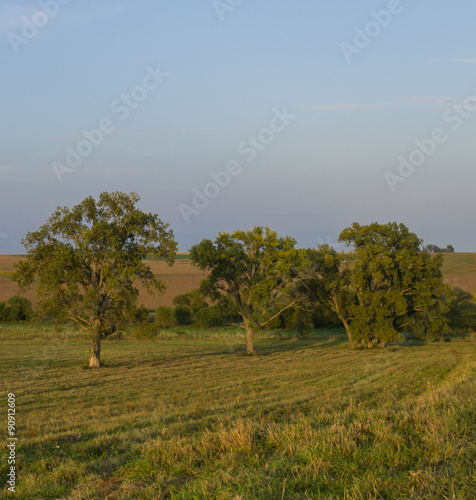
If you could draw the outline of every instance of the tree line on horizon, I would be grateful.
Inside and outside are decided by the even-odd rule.
[[[340,232],[339,241],[353,249],[352,255],[340,255],[327,244],[311,249],[296,249],[296,240],[288,236],[282,237],[267,227],[255,227],[249,231],[221,232],[214,241],[204,239],[189,250],[192,264],[209,273],[196,291],[174,298],[175,309],[158,308],[155,322],[206,325],[213,321],[232,322],[239,320],[246,333],[246,352],[253,355],[255,333],[263,328],[293,324],[300,332],[310,328],[322,318],[344,327],[351,348],[382,346],[402,340],[407,333],[423,339],[434,339],[451,332],[451,326],[465,326],[455,307],[470,309],[473,297],[442,282],[442,255],[430,255],[420,239],[403,224],[392,222],[386,224],[353,225]],[[178,249],[172,230],[155,214],[142,212],[136,206],[140,198],[136,193],[103,192],[97,201],[90,196],[74,208],[59,207],[39,230],[27,234],[23,241],[28,257],[18,263],[12,276],[22,291],[35,286],[37,297],[35,311],[41,317],[74,324],[87,333],[90,340],[89,367],[101,367],[101,340],[117,335],[136,321],[148,322],[148,311],[137,305],[138,290],[134,282],[139,280],[151,294],[164,292],[165,284],[153,274],[145,260],[147,256],[164,259],[172,266]]]

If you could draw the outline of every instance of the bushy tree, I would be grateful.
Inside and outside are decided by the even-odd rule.
[[[267,227],[256,227],[250,231],[237,231],[231,234],[221,232],[214,242],[206,239],[191,248],[190,255],[192,263],[201,269],[210,271],[210,275],[201,282],[201,290],[214,300],[218,300],[225,294],[231,299],[243,321],[247,339],[247,354],[253,353],[255,331],[264,326],[286,309],[298,305],[298,298],[294,292],[303,258],[303,252],[295,249],[295,240],[289,237],[281,238]]]
[[[174,309],[174,315],[175,321],[177,325],[189,325],[193,323],[192,315],[192,311],[191,310],[188,306],[184,305],[177,305]]]
[[[177,319],[177,312],[183,308],[191,314],[185,313],[187,324],[190,324],[189,320],[198,327],[203,328],[222,326],[236,323],[239,319],[236,308],[230,298],[224,294],[219,295],[214,304],[209,304],[204,291],[197,289],[185,294],[177,295],[173,300],[175,306],[175,315]]]
[[[173,300],[174,305],[179,306],[185,306],[189,307],[193,314],[204,308],[208,307],[208,303],[205,296],[200,289],[196,289],[184,294],[177,295]]]
[[[103,192],[97,201],[90,197],[72,208],[59,207],[39,230],[27,234],[23,242],[28,254],[27,258],[19,262],[13,277],[23,290],[36,285],[39,309],[47,315],[73,322],[89,334],[90,342],[89,367],[100,367],[101,340],[109,335],[114,334],[130,322],[131,308],[135,308],[138,292],[135,282],[140,281],[150,293],[162,292],[165,287],[163,282],[156,278],[144,260],[147,255],[166,258],[167,262],[172,266],[177,248],[172,231],[155,214],[142,212],[135,206],[140,199],[136,193],[127,194],[119,192],[109,193]]]
[[[365,226],[355,223],[341,232],[339,240],[354,249],[355,260],[347,265],[344,272],[348,292],[353,295],[353,300],[349,297],[340,299],[341,314],[345,318],[352,341],[372,346],[374,339],[383,344],[398,339],[400,332],[412,332],[423,338],[434,338],[447,328],[447,320],[445,316],[449,309],[452,294],[450,286],[443,283],[441,270],[442,255],[433,256],[421,250],[422,241],[404,225],[393,222],[386,224],[375,223]]]
[[[456,286],[453,291],[453,298],[450,309],[447,314],[448,321],[451,327],[457,330],[464,331],[472,331],[476,330],[476,301],[472,294]]]
[[[345,327],[351,348],[362,346],[372,347],[375,340],[381,345],[402,338],[403,332],[411,332],[423,338],[435,338],[448,329],[445,315],[449,310],[452,294],[450,286],[443,283],[441,270],[442,255],[433,256],[421,250],[421,241],[402,224],[372,224],[365,226],[355,223],[351,227],[343,229],[338,240],[353,248],[353,254],[347,255],[345,262],[329,245],[322,245],[316,250],[308,250],[309,264],[302,280],[302,286],[306,288],[316,304],[326,304],[336,315]]]
[[[33,315],[33,306],[31,302],[27,299],[20,296],[16,295],[11,297],[5,302],[0,302],[0,322],[4,323],[22,321],[28,321],[32,319]]]
[[[163,328],[167,328],[176,324],[174,313],[174,309],[171,307],[163,306],[159,306],[156,311],[155,322],[159,327]]]

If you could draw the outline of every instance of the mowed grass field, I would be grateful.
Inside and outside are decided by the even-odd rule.
[[[165,331],[154,341],[127,340],[103,342],[103,357],[108,367],[98,370],[81,369],[87,357],[87,339],[69,333],[61,334],[46,328],[40,330],[9,326],[0,330],[0,378],[4,383],[4,409],[8,391],[16,394],[19,474],[17,492],[7,497],[22,499],[269,499],[473,499],[476,485],[476,344],[463,341],[408,344],[385,349],[350,351],[343,331],[316,331],[306,340],[298,340],[292,332],[263,332],[257,336],[255,357],[244,356],[244,337],[238,328],[198,331],[191,328]],[[3,452],[0,470],[3,486],[6,475],[6,456]]]
[[[179,253],[172,268],[162,261],[148,261],[154,273],[165,282],[167,289],[163,295],[157,296],[150,296],[139,286],[140,292],[139,303],[150,309],[155,309],[159,306],[173,306],[173,299],[176,295],[186,293],[199,287],[200,281],[209,273],[201,271],[192,265],[186,253]],[[453,254],[444,254],[443,274],[446,282],[454,286],[458,286],[476,295],[476,253],[455,253]],[[21,256],[0,255],[0,301],[5,301],[18,292],[18,286],[7,276],[2,276],[1,271],[10,272],[14,270],[14,263],[19,260]],[[31,300],[34,300],[34,291],[29,291],[24,295]]]

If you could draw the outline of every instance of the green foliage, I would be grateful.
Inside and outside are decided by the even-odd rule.
[[[303,252],[295,249],[295,240],[289,237],[281,238],[267,227],[256,227],[250,231],[236,231],[231,234],[221,232],[214,242],[205,239],[189,251],[192,263],[201,269],[210,271],[210,275],[201,282],[201,289],[205,295],[216,301],[224,294],[231,299],[238,313],[242,317],[247,334],[248,353],[253,352],[253,332],[258,328],[263,327],[287,308],[297,306],[298,300],[294,292],[300,266],[303,261]]]
[[[20,296],[16,295],[9,298],[6,303],[1,301],[0,306],[0,322],[3,323],[23,321],[28,321],[32,319],[33,315],[33,306],[30,300]]]
[[[220,305],[216,304],[215,305],[204,307],[196,312],[194,316],[194,324],[201,328],[216,327],[228,325],[233,322],[234,319],[236,319],[234,314],[226,311]]]
[[[137,280],[151,293],[164,291],[164,283],[156,277],[143,260],[146,255],[164,256],[172,266],[177,247],[172,231],[155,214],[145,213],[135,207],[140,198],[136,193],[101,193],[97,203],[91,196],[71,209],[60,206],[39,230],[27,234],[23,242],[28,254],[27,258],[19,262],[13,277],[23,290],[35,285],[41,312],[52,317],[73,322],[89,333],[91,340],[90,366],[100,366],[100,341],[111,333],[116,333],[129,324],[131,319],[131,308],[135,307],[138,291],[135,284]]]
[[[177,295],[173,300],[174,305],[186,306],[190,308],[193,314],[194,314],[201,309],[207,307],[208,305],[206,298],[200,289],[197,289],[185,294]]]
[[[313,315],[312,311],[306,311],[300,308],[292,308],[294,309],[289,309],[283,313],[280,319],[281,321],[277,326],[277,328],[283,328],[295,330],[299,333],[300,338],[305,338],[310,332],[314,326]]]
[[[343,273],[346,278],[348,291],[353,297],[341,302],[341,315],[346,318],[353,340],[362,345],[371,346],[374,341],[382,343],[401,339],[401,332],[411,332],[422,338],[435,338],[448,329],[445,315],[448,311],[451,298],[451,287],[443,283],[441,271],[442,259],[440,255],[433,257],[427,252],[421,252],[422,241],[402,224],[391,223],[383,225],[376,223],[365,226],[355,223],[351,227],[343,229],[338,240],[354,247],[355,259],[351,265],[347,264]]]
[[[313,328],[313,324],[312,317],[311,313],[307,311],[303,311],[302,309],[297,309],[296,313],[296,317],[294,327],[298,332],[300,334],[301,338],[307,336]]]
[[[436,245],[432,244],[429,244],[423,249],[431,253],[454,253],[454,247],[451,245],[447,245],[447,247],[445,248],[441,248]]]
[[[167,328],[176,324],[176,322],[173,308],[165,306],[161,306],[156,309],[155,321],[156,325],[163,328]]]
[[[241,321],[236,308],[229,296],[224,294],[218,294],[215,304],[211,305],[207,302],[204,290],[198,289],[185,294],[176,296],[173,301],[176,306],[175,311],[181,311],[174,314],[178,322],[177,314],[184,315],[184,323],[177,323],[185,325],[192,323],[201,328],[224,326]]]
[[[183,305],[177,305],[174,309],[174,313],[175,323],[178,325],[189,325],[193,323],[192,315],[192,311],[189,306]]]
[[[329,308],[332,312],[331,318],[337,316],[346,330],[351,347],[364,346],[371,347],[376,343],[383,345],[389,342],[403,340],[403,334],[409,332],[421,338],[433,339],[448,331],[446,315],[449,309],[452,295],[451,287],[443,283],[441,270],[442,255],[433,256],[421,250],[421,241],[402,224],[391,223],[383,225],[376,223],[364,227],[355,222],[351,227],[344,229],[338,239],[354,249],[353,255],[345,255],[345,262],[329,245],[322,245],[316,250],[307,250],[308,264],[301,278],[300,293],[307,293],[314,305],[315,312],[320,308]]]
[[[140,340],[154,340],[157,336],[159,332],[159,327],[157,324],[149,323],[143,323],[133,328],[133,337]]]
[[[453,298],[450,309],[447,316],[450,326],[457,331],[467,332],[476,330],[476,300],[470,293],[465,291],[458,287],[453,289]]]

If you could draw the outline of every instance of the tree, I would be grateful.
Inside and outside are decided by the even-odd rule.
[[[432,244],[429,244],[423,249],[431,253],[454,253],[454,251],[455,251],[453,246],[449,244],[446,248],[441,248],[436,245]]]
[[[351,348],[356,347],[350,326],[350,319],[348,315],[349,306],[355,302],[355,295],[349,285],[349,276],[347,270],[341,271],[342,262],[338,253],[331,247],[327,244],[321,244],[317,249],[308,249],[306,265],[301,273],[300,280],[299,293],[308,297],[313,311],[324,310],[327,308],[335,314],[345,328]]]
[[[371,347],[375,339],[382,344],[399,338],[401,332],[412,332],[422,338],[434,338],[447,328],[447,319],[445,315],[449,310],[452,294],[451,287],[443,283],[441,270],[442,262],[442,255],[433,256],[421,250],[422,241],[404,225],[393,222],[386,224],[375,223],[365,226],[355,223],[341,232],[338,240],[354,248],[354,260],[346,265],[341,274],[345,280],[336,288],[341,291],[335,296],[336,308],[340,317],[345,319],[345,324],[352,346],[355,342]]]
[[[28,254],[26,259],[17,264],[17,270],[13,276],[23,290],[35,285],[38,298],[38,307],[45,315],[73,322],[88,333],[90,341],[89,367],[100,367],[101,340],[117,332],[129,322],[135,308],[138,292],[135,281],[141,282],[151,294],[164,291],[164,282],[156,278],[144,261],[147,255],[164,257],[172,266],[177,246],[172,231],[155,214],[145,213],[135,207],[140,198],[136,193],[103,192],[97,203],[91,196],[71,209],[59,207],[39,230],[27,234],[23,241]]]
[[[32,319],[33,315],[33,307],[31,302],[26,298],[16,295],[9,298],[6,303],[4,302],[0,302],[0,322],[6,322],[28,321]]]
[[[447,315],[450,326],[460,331],[474,331],[476,327],[476,301],[472,294],[456,286],[453,290],[454,293],[451,307]]]
[[[236,231],[231,234],[221,232],[214,242],[205,239],[190,249],[191,262],[201,269],[210,271],[210,275],[201,282],[201,289],[211,298],[216,301],[224,294],[230,297],[243,321],[247,342],[247,354],[254,353],[254,336],[257,329],[264,326],[287,309],[296,306],[298,301],[293,292],[295,288],[300,265],[303,261],[303,252],[295,249],[295,240],[289,237],[281,238],[267,227],[255,227],[250,231]]]

